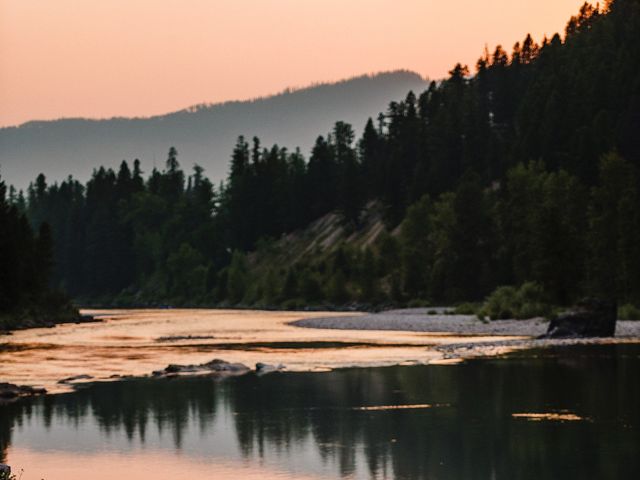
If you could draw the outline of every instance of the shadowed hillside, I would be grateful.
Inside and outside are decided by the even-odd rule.
[[[105,120],[71,119],[29,122],[20,126],[0,129],[0,162],[3,176],[8,184],[24,189],[41,171],[51,180],[61,180],[69,174],[86,181],[96,165],[115,166],[123,159],[139,158],[145,170],[150,171],[155,162],[161,166],[169,146],[175,146],[183,157],[203,166],[214,182],[226,177],[230,152],[238,135],[257,135],[267,143],[276,143],[290,147],[299,146],[306,155],[319,132],[327,132],[337,119],[352,123],[357,131],[361,131],[367,118],[384,110],[389,100],[403,98],[408,90],[421,91],[428,85],[419,75],[405,70],[368,76],[363,76],[332,84],[324,84],[249,101],[197,106],[165,115],[147,118],[116,118]]]

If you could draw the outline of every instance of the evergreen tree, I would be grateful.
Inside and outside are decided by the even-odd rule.
[[[333,150],[330,145],[324,137],[319,136],[316,141],[311,153],[308,168],[307,181],[311,199],[310,204],[311,218],[317,218],[331,211],[337,207],[339,174],[338,166],[334,154]]]
[[[622,302],[640,302],[640,247],[638,241],[640,233],[640,198],[638,190],[638,173],[635,167],[615,153],[611,153],[602,158],[600,166],[600,184],[593,188],[591,208],[589,214],[591,233],[589,238],[590,252],[590,281],[593,292],[600,292]]]
[[[432,227],[430,223],[431,209],[429,196],[424,196],[421,200],[410,207],[402,224],[401,231],[403,280],[404,290],[410,299],[427,298],[429,277],[433,264]]]
[[[357,156],[353,144],[355,136],[351,125],[341,122],[337,122],[334,127],[331,138],[333,142],[334,153],[340,178],[339,185],[339,209],[346,221],[354,225],[358,225],[361,213],[364,206],[364,197],[360,175],[361,171]]]

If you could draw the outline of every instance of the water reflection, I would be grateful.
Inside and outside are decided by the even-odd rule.
[[[217,478],[238,478],[234,466],[266,472],[278,470],[277,478],[323,477],[420,479],[441,478],[638,478],[640,439],[640,346],[619,345],[519,354],[507,360],[479,360],[455,366],[404,367],[344,370],[325,373],[290,373],[262,377],[248,376],[217,383],[213,379],[141,380],[98,385],[73,394],[50,397],[0,410],[0,456],[14,463],[27,456],[20,452],[47,452],[76,463],[80,457],[113,454],[109,461],[118,462],[119,456],[130,455],[142,462],[150,455],[170,457],[191,478],[209,478],[214,470]],[[590,421],[558,421],[557,415],[586,419]],[[55,464],[50,464],[47,479],[56,480]],[[537,421],[524,421],[519,415],[540,416]],[[35,466],[23,464],[26,471]]]

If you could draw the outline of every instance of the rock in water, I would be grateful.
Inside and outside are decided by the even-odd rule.
[[[574,338],[597,337],[610,337],[615,335],[615,331],[617,318],[617,306],[615,302],[605,301],[593,298],[588,298],[579,302],[573,310],[565,313],[560,314],[557,318],[551,320],[547,333],[541,338]]]
[[[284,370],[285,366],[281,364],[275,365],[271,365],[260,362],[256,363],[256,375],[263,375],[271,373],[278,372]]]
[[[11,469],[9,465],[4,464],[0,463],[0,480],[9,479],[11,474]]]
[[[228,376],[241,375],[249,372],[250,369],[245,365],[238,363],[230,363],[219,359],[215,359],[209,362],[197,365],[186,365],[170,364],[163,370],[153,372],[153,377],[182,374],[204,374],[208,373],[213,374],[217,374],[221,376]]]
[[[59,384],[70,384],[74,383],[78,381],[87,380],[93,379],[94,377],[90,375],[85,374],[81,374],[81,375],[72,376],[67,378],[62,379],[57,382]]]

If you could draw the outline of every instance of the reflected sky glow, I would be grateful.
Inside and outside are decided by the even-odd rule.
[[[639,345],[610,345],[567,348],[546,354],[521,352],[507,359],[477,360],[454,366],[422,366],[339,370],[325,373],[292,373],[239,377],[218,382],[210,378],[144,379],[100,384],[74,393],[48,397],[0,408],[0,460],[26,472],[22,479],[73,480],[117,478],[216,480],[259,479],[298,479],[411,480],[477,478],[637,478],[640,470],[637,448],[640,431],[640,387],[636,381],[640,371]]]

